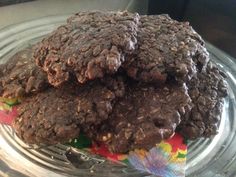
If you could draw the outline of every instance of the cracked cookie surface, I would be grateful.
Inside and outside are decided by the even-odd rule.
[[[88,136],[92,137],[99,141],[105,142],[113,152],[126,152],[129,150],[137,148],[144,148],[149,149],[162,140],[171,137],[174,133],[181,120],[181,115],[185,113],[186,107],[190,106],[191,101],[187,93],[187,88],[184,86],[166,86],[162,88],[155,88],[151,86],[140,86],[136,84],[128,86],[125,96],[115,103],[113,111],[109,119],[97,127],[86,127],[85,132],[87,132]],[[96,131],[97,131],[97,135],[92,134],[90,133]]]
[[[187,22],[178,22],[172,19],[167,15],[151,15],[147,16],[140,16],[140,22],[138,28],[138,40],[137,49],[131,57],[131,59],[127,60],[123,65],[123,67],[127,72],[128,75],[134,79],[146,82],[151,82],[164,83],[169,75],[176,78],[176,80],[183,81],[189,80],[192,76],[196,74],[198,68],[200,70],[204,69],[209,59],[208,53],[205,48],[203,40],[201,38],[192,28]]]
[[[124,91],[122,80],[110,77],[104,79],[103,83],[99,81],[93,81],[84,85],[79,85],[75,83],[65,83],[62,87],[56,88],[52,87],[45,91],[24,99],[18,107],[18,117],[14,120],[13,127],[19,137],[29,144],[54,144],[67,142],[71,139],[78,137],[82,126],[89,125],[97,125],[108,118],[112,110],[116,97],[120,96],[122,89]],[[109,86],[105,85],[107,80],[111,81]],[[119,96],[115,94],[119,92]]]
[[[193,102],[193,108],[189,113],[185,115],[183,120],[178,128],[180,133],[185,137],[189,139],[195,139],[201,137],[208,137],[217,134],[219,124],[221,119],[223,106],[223,98],[227,96],[227,85],[224,79],[226,77],[224,73],[219,70],[216,66],[209,62],[205,71],[207,72],[199,73],[187,83],[189,90],[189,94]]]
[[[42,71],[41,70],[35,63],[32,56],[33,54],[33,46],[18,52],[13,56],[4,64],[0,65],[0,96],[7,98],[13,98],[20,97],[34,93],[40,92],[49,86],[46,74]]]
[[[126,59],[125,55],[131,53],[135,50],[135,46],[137,42],[136,36],[137,34],[137,24],[139,20],[139,15],[137,14],[125,12],[102,12],[96,11],[94,12],[81,12],[71,17],[67,20],[67,24],[61,26],[48,37],[38,44],[38,47],[34,54],[37,63],[43,70],[47,72],[49,81],[52,85],[57,86],[68,80],[71,75],[75,75],[80,83],[84,83],[89,80],[92,80],[96,78],[101,78],[106,74],[115,74],[120,66]]]

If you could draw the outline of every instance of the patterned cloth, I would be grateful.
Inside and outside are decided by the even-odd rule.
[[[67,144],[73,147],[81,149],[85,149],[90,152],[96,154],[100,155],[110,160],[126,164],[131,165],[138,170],[147,172],[154,175],[162,177],[184,177],[185,175],[186,156],[187,152],[187,147],[184,141],[183,137],[176,133],[173,137],[158,144],[154,147],[151,150],[147,151],[143,149],[137,149],[126,154],[116,154],[109,152],[108,148],[103,144],[98,146],[92,143],[92,141],[83,135],[73,140]],[[6,99],[0,98],[0,123],[4,124],[11,125],[12,121],[17,115],[17,108],[13,105],[19,104],[19,100],[15,99]]]
[[[9,99],[1,98],[0,96],[0,123],[3,124],[11,125],[11,124],[13,120],[17,115],[17,110],[16,106],[12,106],[15,105],[19,102],[18,101],[17,99]]]

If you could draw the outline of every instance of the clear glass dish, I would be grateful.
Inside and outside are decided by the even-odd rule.
[[[79,165],[74,167],[66,157],[65,153],[70,147],[63,145],[59,145],[47,147],[31,147],[23,143],[20,139],[16,137],[14,133],[10,127],[4,125],[0,125],[0,174],[6,174],[9,176],[50,176],[56,177],[63,176],[104,176],[115,177],[119,176],[126,177],[150,176],[150,175],[138,172],[130,167],[119,164],[115,164],[100,157],[78,150],[73,150],[76,155]],[[186,172],[186,176],[199,176],[208,177],[215,176],[219,177],[234,176],[236,173],[236,121],[235,113],[236,109],[235,101],[236,89],[236,60],[228,56],[213,46],[207,43],[207,47],[212,60],[223,70],[227,73],[228,77],[227,81],[229,86],[229,96],[225,99],[224,110],[220,126],[219,134],[210,139],[201,139],[188,143],[188,149]],[[65,22],[65,19],[70,15],[62,15],[60,16],[51,16],[11,26],[0,30],[0,63],[4,63],[10,57],[18,51],[37,42],[54,29]]]

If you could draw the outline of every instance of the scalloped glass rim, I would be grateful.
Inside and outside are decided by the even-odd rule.
[[[236,65],[235,60],[210,44],[207,42],[207,47],[211,58],[221,69],[225,71],[228,76],[227,82],[229,86],[229,97],[225,99],[224,110],[220,126],[219,134],[209,139],[200,139],[196,141],[189,142],[188,146],[189,146],[187,158],[186,175],[189,176],[202,176],[206,177],[215,176],[230,176],[236,174],[236,148],[233,147],[236,145],[236,122],[235,112],[236,110],[235,100],[236,88]],[[7,126],[0,125],[0,157],[11,167],[27,175],[36,174],[51,176],[78,175],[87,175],[92,174],[87,170],[71,170],[67,163],[63,161],[54,164],[55,159],[49,159],[42,158],[40,153],[48,153],[47,151],[59,153],[56,151],[65,151],[65,147],[61,145],[44,150],[42,149],[26,149],[25,145],[15,136],[11,129]],[[70,14],[60,15],[50,16],[10,26],[0,30],[0,63],[6,62],[8,58],[21,49],[33,44],[49,33],[58,26],[64,23],[66,19]],[[105,168],[100,170],[99,174],[93,174],[93,176],[100,176],[105,174],[111,176],[115,176],[119,175],[126,176],[146,176],[146,175],[128,168],[114,167],[114,172],[110,167],[108,172]],[[25,162],[19,164],[18,160]],[[58,157],[59,159],[64,157]],[[106,168],[109,167],[110,163]]]

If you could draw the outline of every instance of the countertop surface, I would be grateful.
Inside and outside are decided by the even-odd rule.
[[[128,0],[130,1],[124,0],[86,0],[38,0],[34,1],[0,7],[0,29],[10,25],[42,17],[53,15],[64,14],[75,13],[79,11],[94,10],[123,10],[136,11],[142,14],[145,14],[147,10],[147,0]]]

